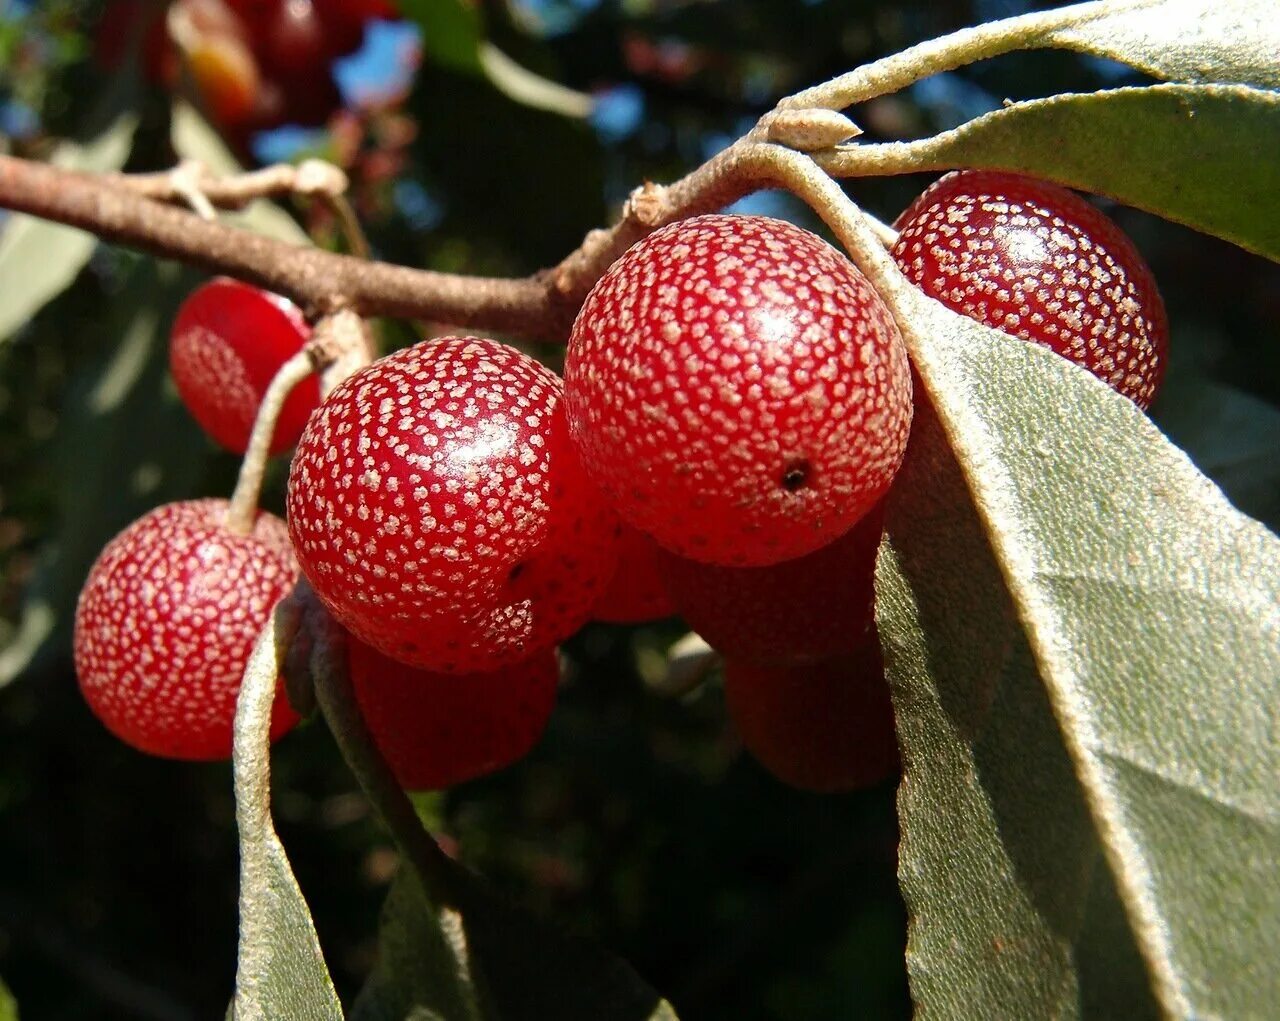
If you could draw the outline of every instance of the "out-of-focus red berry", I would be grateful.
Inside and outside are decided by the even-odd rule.
[[[311,331],[298,308],[282,297],[229,278],[217,278],[194,291],[180,307],[170,337],[170,367],[183,402],[205,431],[228,450],[245,453],[261,401],[274,376],[287,360],[303,349]],[[276,454],[294,445],[319,401],[319,382],[314,375],[297,385],[286,399],[273,434],[270,451]]]

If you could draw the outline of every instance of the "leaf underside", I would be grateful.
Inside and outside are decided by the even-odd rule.
[[[981,167],[1009,170],[1051,180],[1119,200],[1230,241],[1273,260],[1280,259],[1280,93],[1235,85],[1161,85],[1084,94],[1070,94],[1015,104],[980,117],[952,131],[910,145],[922,168]]]
[[[384,905],[378,966],[353,1007],[352,1021],[399,1021],[404,1018],[439,1018],[443,1021],[596,1021],[677,1021],[674,1011],[623,961],[598,945],[573,935],[514,906],[476,884],[468,884],[463,909],[442,911],[430,903],[417,879],[407,868],[397,879]]]
[[[950,541],[964,534],[963,515],[928,513],[928,490],[946,476],[946,458],[899,493],[889,527],[895,552],[886,558],[886,649],[903,712],[924,714],[901,737],[908,765],[950,739],[956,767],[933,776],[935,805],[977,782],[984,794],[973,802],[1006,829],[999,808],[1005,784],[1044,806],[1027,810],[1043,833],[1073,833],[1069,797],[1055,802],[1054,752],[1015,753],[1046,740],[1029,683],[1034,662],[1158,999],[1171,1016],[1265,1016],[1280,1013],[1280,979],[1266,959],[1280,921],[1280,791],[1280,724],[1273,705],[1280,672],[1280,539],[1239,513],[1137,409],[1085,372],[1047,351],[989,330],[904,287],[899,296],[915,361],[976,507],[1031,656],[1013,639],[1007,664],[985,665],[979,679],[998,671],[1003,686],[985,726],[1000,725],[994,733],[947,737],[960,701],[965,713],[981,715],[981,689],[964,657],[977,655],[961,630],[979,611],[962,586],[976,584],[972,568],[921,574],[939,532]],[[929,773],[913,775],[909,765],[904,803],[903,889],[926,890],[947,902],[941,878],[912,876],[917,834],[904,813]],[[960,922],[972,903],[951,904],[951,914],[920,914],[913,924],[913,947],[927,946],[927,927]],[[1020,863],[1016,827],[1001,837],[1006,857]],[[915,702],[933,688],[945,707],[926,714]],[[1069,884],[1081,865],[1068,853],[1060,881]],[[987,896],[989,888],[964,886],[957,896],[974,900]],[[987,635],[999,634],[999,613],[987,609]],[[949,673],[964,677],[977,696],[945,681]],[[929,620],[929,607],[942,607],[948,630]],[[1018,883],[1029,900],[1038,887],[1025,875]],[[1076,847],[1067,835],[1049,842]]]
[[[1073,25],[1051,31],[1039,42],[1125,63],[1164,80],[1198,83],[1237,83],[1265,87],[1280,87],[1280,23],[1273,0],[1152,0],[1148,3],[1097,5]]]

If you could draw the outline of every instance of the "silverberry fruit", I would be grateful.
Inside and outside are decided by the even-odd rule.
[[[587,621],[616,565],[618,521],[583,471],[565,422],[559,377],[530,357],[495,341],[472,337],[448,337],[420,343],[377,361],[337,386],[312,417],[295,453],[288,482],[288,521],[301,567],[322,602],[349,631],[388,656],[426,670],[466,673],[497,669],[557,643]]]
[[[592,611],[592,619],[614,623],[637,623],[655,620],[676,614],[676,610],[660,572],[659,561],[662,551],[648,535],[628,526],[623,526],[620,533],[618,564],[612,580]]]
[[[741,737],[744,747],[775,777],[796,788],[823,793],[866,788],[893,776],[899,765],[894,718],[878,640],[874,629],[855,651],[835,659],[789,667],[763,665],[729,659],[724,664],[724,685],[727,711]]]
[[[442,674],[420,670],[390,659],[356,638],[348,638],[348,664],[357,700],[370,732],[402,787],[412,790],[437,790],[497,771],[524,757],[542,735],[553,708],[559,675],[558,659],[554,648],[540,650],[527,659],[492,671],[472,674]]]
[[[961,171],[945,175],[918,197],[896,222],[900,235],[891,252],[906,276],[926,293],[957,312],[1002,331],[1049,348],[1087,370],[1141,407],[1148,407],[1159,389],[1168,356],[1168,325],[1164,306],[1152,273],[1131,240],[1110,219],[1079,195],[1053,184],[1017,174],[989,171]]]
[[[851,653],[862,645],[874,623],[874,570],[884,519],[883,502],[867,514],[851,530],[828,545],[806,556],[763,567],[731,567],[705,564],[665,552],[659,562],[664,581],[681,615],[693,630],[727,658],[780,666],[793,666]]]
[[[241,455],[246,450],[260,403],[276,372],[290,358],[302,350],[311,333],[300,311],[289,300],[229,278],[216,278],[194,291],[180,307],[171,333],[169,353],[171,371],[183,402],[202,428],[222,446]],[[278,453],[296,444],[309,416],[319,402],[319,383],[313,375],[296,386],[286,399],[272,436],[271,453]]]
[[[116,736],[138,750],[177,759],[214,760],[230,757],[236,700],[250,653],[275,604],[292,589],[298,574],[284,521],[260,512],[249,535],[238,534],[226,528],[227,501],[208,499],[164,504],[131,524],[105,547],[90,571],[80,595],[75,620],[74,653],[79,685],[92,711]],[[298,722],[280,687],[273,708],[270,736],[277,738]]]
[[[911,417],[911,380],[902,339],[883,301],[848,259],[808,231],[767,217],[714,215],[693,218],[662,228],[627,251],[592,289],[574,323],[566,360],[565,389],[570,425],[588,470],[627,521],[679,555],[711,563],[757,566],[801,556],[827,544],[852,526],[886,491],[901,461]]]

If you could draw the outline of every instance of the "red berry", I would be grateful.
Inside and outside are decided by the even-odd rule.
[[[659,619],[676,613],[675,606],[667,591],[659,569],[660,548],[648,535],[628,526],[623,526],[620,533],[618,565],[612,580],[592,612],[592,619],[616,623],[637,623]]]
[[[853,653],[839,658],[794,667],[764,666],[730,659],[723,665],[726,706],[747,750],[773,775],[789,785],[805,790],[828,792],[866,788],[893,776],[899,764],[892,706],[884,672],[879,643],[874,630]]]
[[[787,223],[762,217],[717,215],[693,218],[661,229],[625,252],[591,291],[575,322],[566,361],[566,400],[571,427],[591,476],[611,495],[622,517],[680,555],[711,563],[757,566],[801,556],[830,542],[851,527],[885,492],[902,458],[911,416],[911,385],[905,348],[885,304],[849,260],[812,234]]]
[[[559,675],[556,650],[543,649],[526,660],[488,672],[462,675],[434,673],[416,669],[388,658],[355,638],[348,638],[348,663],[357,698],[369,730],[402,786],[411,790],[441,789],[499,770],[526,756],[543,732],[553,708]]]
[[[278,369],[302,348],[311,334],[302,314],[289,300],[229,278],[217,278],[194,291],[180,307],[170,338],[170,366],[181,397],[195,419],[218,443],[237,454],[245,452],[261,400]],[[294,388],[285,403],[273,434],[270,451],[275,454],[294,445],[319,401],[319,382],[313,375]]]
[[[449,336],[396,352],[344,381],[324,402],[308,424],[293,461],[288,488],[288,519],[301,567],[321,600],[347,629],[389,656],[425,669],[455,673],[493,670],[556,644],[585,622],[616,564],[617,521],[583,471],[564,422],[560,379],[533,359],[493,340]]]
[[[82,692],[91,709],[115,735],[138,750],[166,757],[195,760],[225,759],[231,755],[235,703],[249,655],[275,604],[291,590],[298,574],[284,521],[261,512],[250,535],[235,534],[224,526],[228,505],[225,500],[207,499],[166,504],[150,512],[115,537],[97,558],[80,595],[75,622],[75,664]],[[275,740],[298,721],[280,690],[274,705],[270,736]]]
[[[743,568],[704,564],[668,553],[659,562],[668,590],[688,625],[727,658],[781,666],[802,664],[851,653],[863,644],[874,621],[874,569],[883,526],[883,506],[879,504],[841,538],[811,554],[769,566]]]
[[[900,237],[891,251],[902,271],[924,292],[972,319],[1051,349],[1089,371],[1143,408],[1150,406],[1162,380],[1168,353],[1168,322],[1154,277],[1131,240],[1107,217],[1077,194],[1052,184],[1016,174],[987,171],[963,171],[946,175],[919,196],[897,221]]]
[[[264,66],[272,77],[295,78],[327,76],[331,57],[323,23],[311,0],[285,0],[274,6],[261,29],[261,35],[255,41],[255,48],[259,53]]]

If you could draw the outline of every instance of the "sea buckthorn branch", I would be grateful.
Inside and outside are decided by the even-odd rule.
[[[108,240],[217,272],[232,275],[293,299],[314,317],[347,308],[360,314],[432,319],[460,326],[482,327],[527,336],[551,337],[565,334],[573,313],[560,302],[548,300],[549,283],[539,278],[507,279],[461,276],[368,261],[277,240],[215,222],[207,222],[195,214],[142,196],[105,178],[0,155],[0,206],[80,228]]]
[[[822,164],[844,175],[897,173],[918,167],[918,150],[910,145],[832,147],[860,131],[850,120],[821,107],[852,93],[841,85],[849,75],[785,100],[748,135],[669,186],[647,183],[635,190],[615,225],[591,232],[579,247],[550,270],[515,280],[437,273],[305,248],[209,221],[163,202],[190,200],[193,174],[200,193],[214,206],[233,206],[263,194],[314,193],[333,198],[340,179],[326,179],[318,168],[279,166],[223,179],[196,173],[94,176],[0,155],[0,206],[89,230],[100,237],[244,279],[293,299],[314,316],[347,308],[361,316],[386,315],[547,338],[564,336],[590,288],[628,247],[666,223],[718,209],[772,183],[787,187],[785,180],[774,179],[753,149],[761,138],[774,138],[776,151],[815,150]],[[962,63],[984,47],[1027,45],[1031,26],[1043,31],[1081,16],[1018,18],[947,37],[952,43],[937,50]],[[911,68],[927,57],[930,44],[887,59]],[[874,77],[874,81],[910,83],[904,72]]]

